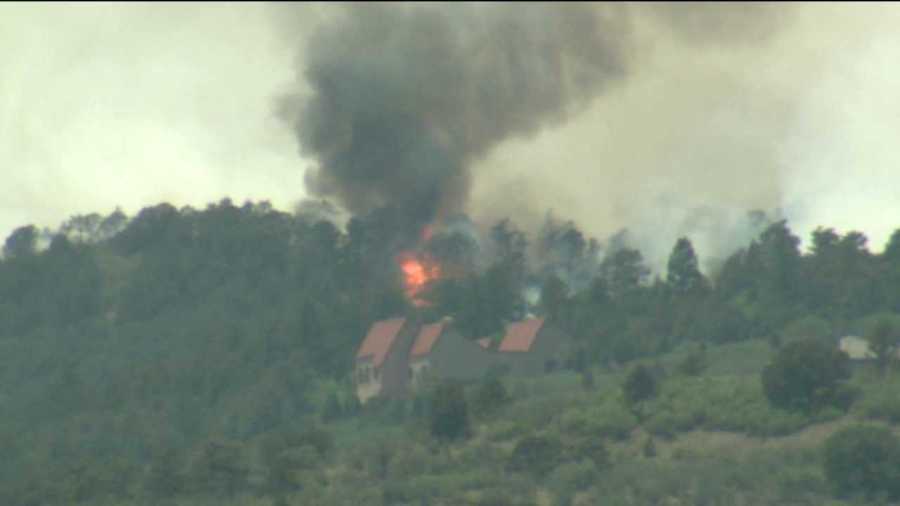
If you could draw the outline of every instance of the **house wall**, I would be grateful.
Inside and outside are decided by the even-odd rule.
[[[422,358],[410,358],[410,369],[411,379],[410,388],[417,388],[425,384],[432,375],[431,364],[429,359],[427,356]]]
[[[476,343],[463,337],[456,331],[451,329],[446,331],[435,344],[429,356],[433,373],[437,378],[464,381],[481,379],[494,363],[496,354],[486,350]]]
[[[564,333],[552,326],[545,324],[539,331],[531,348],[528,352],[509,352],[497,353],[502,357],[501,362],[507,365],[511,374],[522,376],[536,376],[563,368],[571,348],[571,339]]]
[[[395,398],[404,396],[407,392],[410,378],[409,363],[409,353],[420,326],[407,321],[406,325],[401,329],[385,359],[380,369],[382,386],[380,394],[387,397]]]
[[[370,399],[377,396],[381,392],[382,386],[380,376],[374,368],[370,358],[365,358],[357,361],[354,372],[354,381],[356,385],[356,395],[361,404],[365,404]]]

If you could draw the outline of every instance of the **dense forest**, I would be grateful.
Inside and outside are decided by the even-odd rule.
[[[850,371],[845,359],[832,353],[838,337],[850,334],[882,337],[879,358],[896,349],[900,298],[900,230],[894,233],[882,253],[870,253],[864,233],[816,229],[805,252],[785,220],[765,220],[758,236],[704,274],[689,237],[674,243],[665,271],[655,275],[623,233],[604,242],[588,237],[572,223],[549,218],[536,234],[527,234],[507,220],[481,230],[463,216],[444,220],[425,235],[396,209],[385,208],[339,225],[318,206],[301,206],[290,214],[263,203],[236,205],[227,199],[201,210],[160,204],[128,217],[121,212],[76,216],[54,231],[22,226],[5,240],[0,268],[0,436],[5,455],[0,468],[0,503],[14,505],[111,504],[411,504],[592,504],[600,496],[620,504],[701,504],[734,504],[739,493],[746,504],[813,504],[860,489],[890,497],[899,491],[871,483],[830,486],[854,451],[848,445],[890,440],[865,428],[828,440],[829,465],[818,468],[819,454],[805,447],[791,451],[780,447],[723,462],[687,456],[676,435],[702,429],[765,438],[798,434],[816,424],[843,423],[855,416],[900,422],[897,390],[888,361],[866,375]],[[372,321],[401,314],[433,319],[451,314],[470,338],[487,336],[529,313],[545,315],[575,338],[580,350],[573,370],[532,382],[492,377],[459,391],[447,385],[423,399],[357,406],[349,375],[355,350]],[[410,299],[396,255],[409,249],[441,269],[415,301]],[[457,438],[441,438],[427,422],[459,415],[472,425]],[[746,470],[778,466],[793,480],[775,485]],[[886,477],[900,477],[900,451],[883,444]],[[803,361],[825,365],[826,372],[794,373]],[[691,473],[708,473],[706,486],[682,478]],[[812,398],[800,391],[811,381]],[[635,476],[654,476],[637,484]]]

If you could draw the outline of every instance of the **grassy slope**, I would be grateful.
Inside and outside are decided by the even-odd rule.
[[[857,504],[833,499],[822,475],[819,449],[824,439],[841,427],[874,417],[889,419],[896,412],[884,409],[885,399],[900,397],[900,382],[885,383],[858,372],[854,380],[863,388],[864,396],[848,414],[833,413],[814,419],[787,416],[769,409],[759,387],[759,373],[771,355],[767,344],[757,340],[708,349],[710,366],[700,378],[685,378],[672,371],[688,352],[680,349],[656,361],[668,372],[658,400],[648,406],[646,420],[641,424],[622,407],[619,389],[625,371],[596,371],[594,389],[585,391],[578,376],[567,372],[538,380],[510,381],[507,385],[514,400],[490,417],[474,417],[474,436],[465,442],[438,446],[428,435],[425,419],[372,412],[329,425],[337,440],[336,452],[323,466],[321,460],[293,474],[300,488],[285,495],[280,504],[267,492],[212,499],[196,495],[181,495],[174,504],[187,505],[217,504],[250,506],[289,505],[451,505],[455,506],[708,504],[712,505]],[[535,434],[548,435],[568,442],[602,438],[607,448],[612,466],[602,469],[584,460],[563,462],[554,471],[539,477],[507,470],[507,462],[518,440]],[[259,483],[266,474],[257,457],[251,458],[252,474]],[[647,440],[654,433],[655,456],[644,455]],[[258,441],[246,442],[246,455],[257,455]]]

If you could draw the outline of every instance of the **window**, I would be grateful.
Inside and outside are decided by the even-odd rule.
[[[369,383],[378,376],[376,375],[373,366],[370,364],[358,365],[355,375],[356,380],[358,384],[365,383]]]

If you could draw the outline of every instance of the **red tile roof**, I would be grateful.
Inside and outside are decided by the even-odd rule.
[[[443,331],[444,323],[433,323],[435,324],[424,325],[421,329],[413,346],[411,352],[411,356],[420,357],[429,354],[431,350]]]
[[[357,355],[358,359],[371,356],[375,367],[380,367],[400,331],[406,322],[405,318],[394,318],[374,323],[360,346]]]
[[[513,323],[508,326],[506,333],[498,349],[501,352],[526,352],[530,350],[540,329],[544,323],[544,318],[539,318],[535,319],[529,319]]]
[[[491,345],[492,341],[492,338],[488,337],[478,339],[477,342],[481,347],[485,349],[489,349]]]

